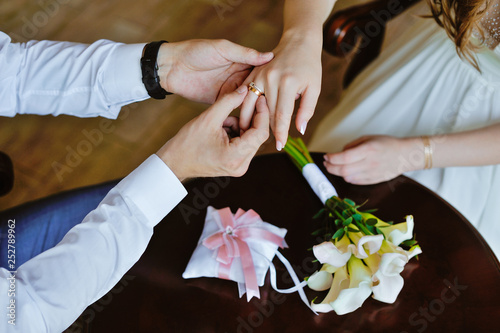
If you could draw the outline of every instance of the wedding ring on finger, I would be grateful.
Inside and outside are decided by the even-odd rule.
[[[248,87],[248,89],[257,95],[258,97],[262,95],[263,96],[265,96],[264,92],[259,88],[256,86],[254,82],[251,82]]]

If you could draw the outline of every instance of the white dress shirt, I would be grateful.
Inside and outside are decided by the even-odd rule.
[[[13,276],[6,268],[0,268],[0,332],[61,332],[71,325],[86,308],[108,292],[134,264],[144,252],[153,233],[153,227],[167,215],[186,195],[186,190],[165,163],[157,155],[152,155],[148,159],[110,191],[96,209],[88,214],[82,223],[71,229],[57,246],[39,255],[17,268],[14,292],[9,277]],[[144,44],[126,45],[102,40],[90,45],[44,41],[13,44],[7,35],[0,32],[0,116],[11,116],[25,113],[42,114],[67,114],[82,117],[101,116],[115,119],[123,105],[149,98],[142,83],[139,61]],[[15,301],[15,326],[8,316]]]

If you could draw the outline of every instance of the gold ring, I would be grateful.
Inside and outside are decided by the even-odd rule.
[[[258,97],[262,95],[263,96],[265,96],[264,92],[256,86],[254,82],[251,82],[249,85],[249,90],[256,94]]]

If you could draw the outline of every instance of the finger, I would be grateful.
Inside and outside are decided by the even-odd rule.
[[[251,122],[255,111],[256,103],[258,97],[256,93],[248,90],[248,93],[242,105],[240,113],[240,128],[244,131],[250,128]],[[250,83],[255,79],[256,75],[255,76],[255,69],[247,78],[243,83],[247,89]],[[255,84],[260,87],[256,82]]]
[[[371,170],[367,170],[366,164],[362,162],[352,164],[344,165],[337,165],[331,164],[324,160],[324,165],[327,171],[332,174],[344,178],[347,182],[352,182],[359,179],[365,178],[370,171]]]
[[[325,167],[328,172],[335,175],[343,178],[346,182],[358,185],[366,185],[378,183],[385,180],[391,178],[384,178],[377,174],[370,165],[367,161],[363,160],[354,163],[348,164],[332,164],[327,161],[323,162]]]
[[[240,128],[244,131],[248,130],[250,127],[255,110],[256,102],[258,98],[258,96],[252,92],[250,91],[249,91],[244,101],[243,102],[240,113]]]
[[[240,87],[232,93],[227,94],[223,96],[208,109],[205,111],[211,125],[216,127],[220,127],[228,117],[233,110],[240,106],[244,99],[247,93],[246,87]]]
[[[296,123],[296,127],[299,132],[304,135],[309,121],[313,116],[320,92],[320,88],[309,86],[303,94],[301,99],[299,108],[297,112]]]
[[[270,121],[270,125],[271,129],[275,129],[276,119],[275,120],[279,91],[279,85],[276,80],[271,79],[273,78],[268,78],[264,86],[265,91],[266,95],[265,96],[269,110]],[[272,83],[276,81],[276,84]]]
[[[247,64],[254,66],[260,66],[272,60],[275,55],[271,52],[258,52],[257,50],[239,45],[226,40],[222,40],[218,42],[218,48],[222,56],[228,60],[232,62]]]
[[[332,164],[327,161],[324,161],[323,163],[325,167],[325,168],[329,173],[340,177],[345,177],[343,176],[347,174],[346,170],[345,165],[340,165]]]
[[[273,130],[276,138],[276,149],[279,151],[284,147],[287,141],[289,129],[294,108],[295,102],[295,97],[297,90],[294,86],[290,85],[284,85],[280,87],[278,94],[278,98],[276,112],[275,117],[275,122]]]
[[[269,129],[269,120],[270,122],[269,114],[269,110],[265,96],[260,96],[257,101],[256,106],[256,114],[253,121],[252,130],[260,131],[267,133],[267,137],[263,138],[263,142],[268,139]]]
[[[258,149],[269,137],[269,110],[267,104],[266,98],[264,96],[260,96],[257,101],[256,106],[256,112],[253,120],[252,127],[244,133],[241,137],[240,145],[242,144],[248,147],[251,154],[255,154]]]
[[[324,155],[324,159],[331,164],[340,165],[350,164],[361,161],[365,158],[362,147],[358,146],[341,152],[333,153],[328,154]]]

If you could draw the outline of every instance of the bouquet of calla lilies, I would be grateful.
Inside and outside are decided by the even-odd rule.
[[[318,291],[330,290],[321,303],[310,302],[312,309],[317,312],[329,312],[333,310],[339,315],[350,313],[359,308],[370,295],[376,300],[387,303],[394,303],[405,282],[400,274],[410,259],[422,252],[413,235],[414,221],[411,215],[406,216],[406,222],[399,223],[385,222],[373,215],[374,210],[360,210],[362,205],[357,205],[352,200],[339,198],[334,187],[315,164],[302,140],[290,138],[284,148],[294,163],[302,172],[314,191],[326,206],[313,217],[321,222],[322,226],[312,234],[323,237],[324,241],[312,248],[315,257],[323,266],[306,280],[310,289]]]

